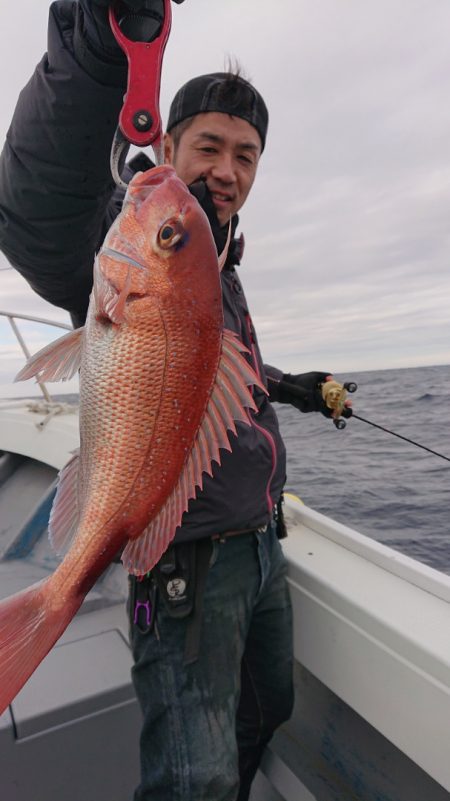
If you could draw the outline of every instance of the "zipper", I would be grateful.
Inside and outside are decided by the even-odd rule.
[[[266,429],[260,425],[249,415],[252,424],[264,437],[270,446],[272,458],[272,469],[266,487],[266,500],[269,514],[272,514],[274,504],[271,497],[270,490],[272,481],[275,474],[277,463],[277,453],[274,439],[271,433]],[[256,374],[261,382],[262,378],[256,351],[256,343],[253,329],[253,325],[248,311],[245,315],[247,329],[250,341],[250,347],[253,364]]]

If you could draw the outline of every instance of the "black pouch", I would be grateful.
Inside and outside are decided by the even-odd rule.
[[[203,598],[209,567],[212,550],[212,542],[209,537],[201,540],[173,545],[167,550],[157,565],[151,572],[158,587],[160,596],[169,614],[173,618],[181,619],[189,617],[186,628],[184,658],[184,664],[188,665],[193,663],[197,660],[199,651],[203,608]]]
[[[278,539],[285,539],[288,535],[287,529],[285,521],[283,508],[284,502],[284,495],[282,494],[279,500],[274,508],[274,518],[276,526],[276,531]]]
[[[194,607],[196,579],[196,542],[174,544],[168,548],[152,571],[152,575],[160,592],[160,596],[170,616],[176,618],[183,618],[188,616],[192,611]]]

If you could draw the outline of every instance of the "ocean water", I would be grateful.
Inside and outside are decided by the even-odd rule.
[[[338,431],[330,420],[319,414],[302,414],[292,407],[277,404],[276,408],[287,451],[287,479],[286,490],[299,496],[309,506],[428,565],[450,574],[450,462],[442,459],[356,419],[350,419],[343,431]],[[354,410],[356,414],[436,451],[450,458],[450,365],[365,372],[337,375],[338,381],[355,380],[359,390],[352,396]],[[54,397],[75,402],[78,396]]]
[[[288,454],[288,479],[286,489],[301,497],[306,504],[339,521],[428,565],[450,574],[450,463],[356,419],[350,419],[343,431],[337,430],[330,420],[319,414],[302,414],[289,406],[277,405],[277,411]],[[338,380],[356,380],[359,390],[352,396],[354,410],[356,414],[441,453],[450,458],[450,365],[432,367],[339,374]]]

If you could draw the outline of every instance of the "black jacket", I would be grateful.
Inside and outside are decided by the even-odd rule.
[[[64,0],[51,5],[47,52],[20,96],[0,162],[0,248],[37,293],[48,301],[69,311],[77,324],[82,324],[86,314],[92,283],[93,259],[121,205],[123,194],[114,186],[109,167],[110,148],[122,102],[126,76],[124,67],[108,68],[87,50],[81,33],[78,4]],[[214,477],[205,477],[203,492],[190,505],[177,536],[178,540],[192,539],[213,533],[259,526],[267,522],[273,505],[279,499],[285,479],[285,452],[272,404],[260,390],[254,395],[259,411],[250,427],[238,423],[238,438],[232,436],[233,452],[222,452],[222,466],[214,465]],[[225,326],[237,332],[252,354],[252,362],[264,379],[265,373],[242,287],[233,266],[222,272]]]

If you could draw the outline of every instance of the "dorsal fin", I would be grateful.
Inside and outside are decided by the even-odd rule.
[[[222,353],[214,385],[197,436],[174,489],[157,515],[137,538],[129,541],[122,555],[122,561],[129,572],[139,576],[148,572],[157,562],[168,546],[181,522],[183,513],[187,510],[189,500],[196,496],[197,488],[202,488],[202,476],[204,472],[212,474],[212,461],[220,462],[220,449],[231,450],[228,431],[235,433],[234,419],[251,425],[247,409],[257,410],[247,385],[255,385],[268,392],[242,354],[247,351],[234,332],[225,330],[223,334]]]

